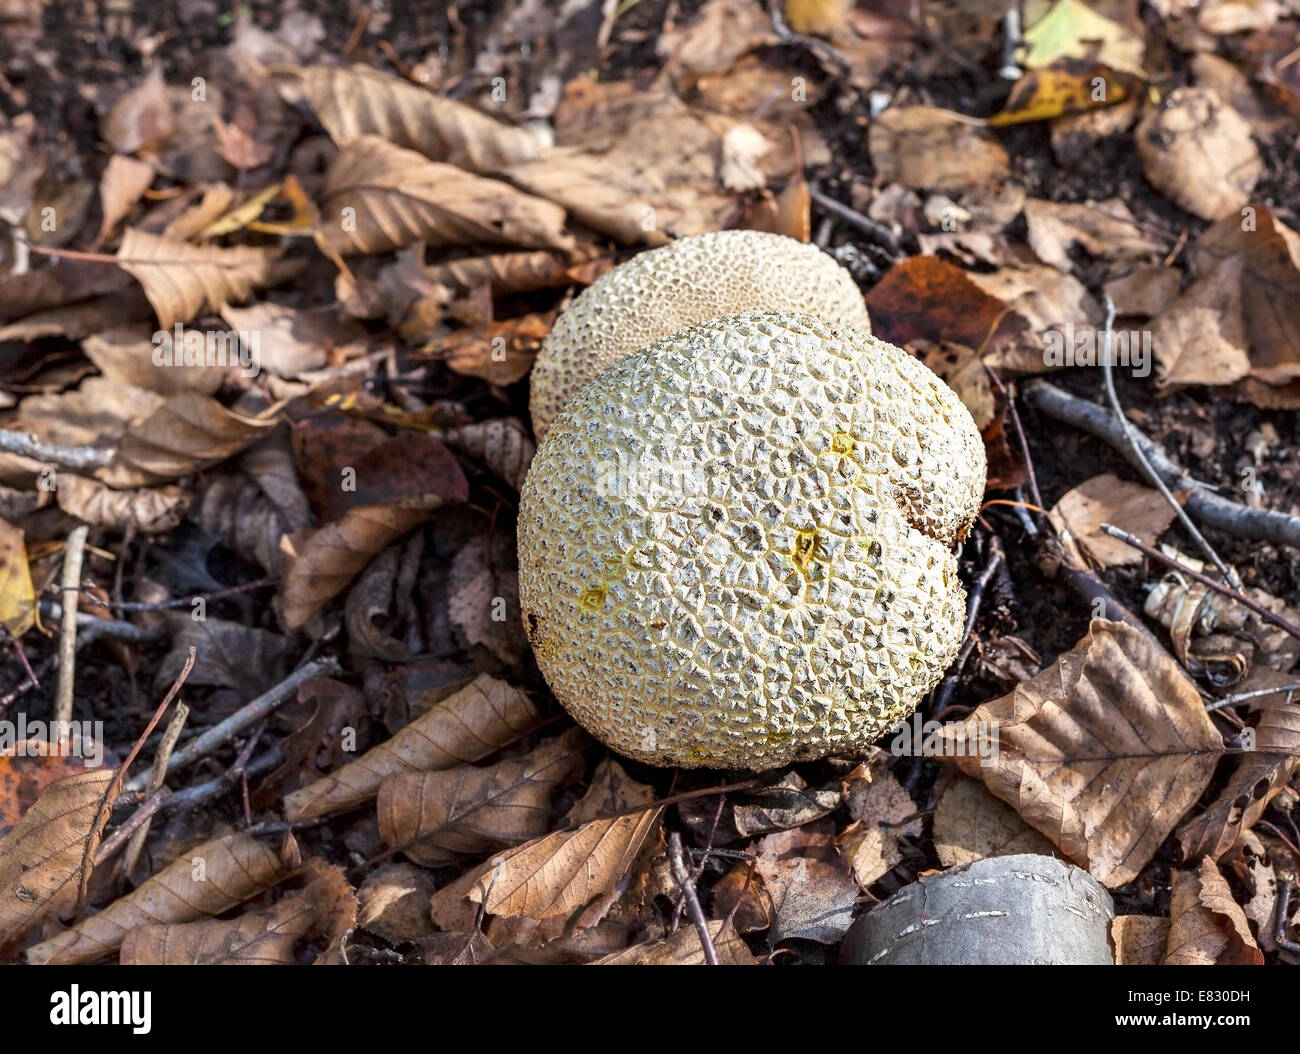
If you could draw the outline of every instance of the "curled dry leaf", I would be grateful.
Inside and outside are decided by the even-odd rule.
[[[295,963],[294,948],[314,929],[317,919],[313,905],[302,895],[285,898],[267,911],[249,912],[229,920],[208,919],[186,923],[141,925],[131,929],[122,940],[119,959],[121,965],[291,965]]]
[[[67,964],[93,961],[117,951],[128,931],[149,924],[187,922],[220,914],[265,890],[286,876],[277,854],[248,835],[236,834],[208,841],[186,853],[132,892],[113,902],[97,915],[91,916],[53,938],[28,949],[28,962],[40,964]]]
[[[1124,623],[1093,619],[1086,637],[1053,665],[1003,698],[981,705],[967,720],[944,726],[945,751],[963,772],[980,779],[1072,860],[1112,889],[1133,879],[1152,857],[1160,844],[1205,789],[1224,747],[1197,691],[1172,658],[1140,632]],[[997,735],[996,761],[987,767],[976,756],[958,756],[958,749],[991,732]]]
[[[463,103],[442,98],[421,87],[364,66],[341,67],[317,65],[304,69],[302,79],[304,95],[327,132],[338,146],[345,147],[368,135],[376,135],[398,146],[418,151],[427,158],[479,173],[495,173],[513,164],[535,159],[541,152],[537,139],[526,130],[511,127]]]
[[[159,145],[170,137],[176,129],[176,118],[163,77],[162,65],[154,64],[143,80],[116,100],[102,120],[100,130],[103,139],[119,154],[132,154],[144,148]]]
[[[1023,854],[1054,855],[1053,845],[1037,831],[1024,822],[1012,808],[989,793],[979,781],[957,776],[940,789],[933,819],[933,839],[936,853],[945,867],[961,866],[987,857]]]
[[[128,490],[115,490],[99,482],[69,473],[60,473],[55,497],[61,510],[89,524],[120,530],[131,527],[143,534],[155,534],[167,531],[180,523],[189,505],[189,495],[178,486],[159,486]]]
[[[739,835],[746,838],[775,831],[799,827],[827,815],[840,804],[840,791],[836,786],[810,788],[798,772],[788,771],[777,783],[747,792],[742,802],[736,804],[732,812],[734,824]]]
[[[574,282],[576,268],[560,253],[545,251],[520,251],[467,257],[423,267],[424,275],[431,284],[468,290],[486,286],[497,296],[566,286]],[[581,259],[595,258],[595,249],[578,246],[573,255]]]
[[[430,872],[411,864],[399,863],[384,866],[370,873],[362,882],[358,890],[358,925],[393,944],[416,940],[433,933],[433,923],[428,906],[435,888]]]
[[[1093,557],[1105,567],[1126,566],[1143,563],[1142,554],[1102,531],[1101,524],[1108,523],[1119,526],[1151,545],[1169,525],[1176,513],[1155,490],[1106,473],[1092,478],[1067,492],[1050,511],[1049,516],[1058,533],[1068,540],[1067,544],[1082,543]]]
[[[545,742],[525,756],[481,768],[464,765],[444,771],[399,773],[385,779],[377,798],[380,833],[386,842],[423,866],[437,866],[453,862],[466,855],[482,855],[542,836],[549,825],[551,800],[560,786],[582,773],[586,736],[576,728]]]
[[[442,357],[450,369],[462,375],[479,377],[493,384],[505,386],[516,382],[527,376],[532,367],[543,340],[550,331],[554,320],[553,313],[524,315],[520,318],[488,323],[471,331],[465,331],[431,341],[426,350]]]
[[[301,311],[269,302],[263,302],[241,309],[225,305],[221,310],[223,317],[238,331],[255,336],[257,340],[255,360],[259,367],[281,377],[291,377],[329,365],[337,365],[364,354],[367,347],[365,330],[355,321],[342,319],[337,312]]]
[[[662,809],[655,807],[617,818],[589,821],[575,830],[555,832],[498,856],[485,867],[471,873],[476,881],[467,896],[475,903],[484,904],[488,914],[500,916],[524,916],[540,920],[566,916],[613,889],[638,855],[644,842],[657,825]]]
[[[161,330],[171,330],[175,324],[189,321],[205,309],[215,308],[229,301],[243,301],[252,289],[266,282],[271,262],[279,255],[278,250],[245,246],[230,248],[192,245],[184,242],[167,240],[134,228],[126,228],[116,256],[116,263],[138,280],[157,315]]]
[[[475,762],[536,727],[541,715],[528,698],[503,681],[481,674],[472,683],[447,697],[389,739],[337,771],[285,797],[285,815],[291,820],[305,820],[361,804],[375,797],[387,777],[404,772],[432,772]]]
[[[1245,915],[1233,898],[1231,890],[1213,860],[1206,858],[1195,871],[1179,871],[1174,874],[1168,938],[1162,965],[1258,965],[1265,961],[1252,935]]]
[[[574,239],[564,231],[565,209],[553,203],[517,190],[507,183],[478,176],[451,165],[430,161],[421,154],[374,136],[364,136],[342,150],[328,171],[321,204],[323,237],[341,255],[384,252],[422,241],[432,246],[452,245],[505,244],[537,249],[569,250]]]
[[[1206,220],[1217,221],[1242,208],[1263,174],[1263,166],[1248,123],[1208,87],[1183,87],[1175,89],[1160,106],[1149,109],[1135,132],[1137,151],[1147,178],[1155,188],[1180,207]]]
[[[703,965],[706,961],[703,947],[697,930],[692,926],[686,925],[664,940],[638,944],[596,960],[595,965]],[[725,920],[707,921],[706,926],[720,965],[757,965],[756,960],[743,940]]]
[[[170,396],[147,415],[132,421],[121,438],[111,463],[95,471],[96,478],[111,487],[119,489],[161,482],[182,477],[222,460],[246,448],[275,428],[279,422],[273,418],[250,418],[227,409],[214,399],[191,391],[181,391]]]
[[[0,623],[16,641],[35,623],[36,604],[23,531],[0,518]]]
[[[11,944],[41,919],[75,899],[79,885],[83,858],[92,857],[102,831],[93,827],[101,803],[116,773],[111,768],[79,772],[51,783],[12,829],[0,840],[0,949]],[[109,817],[105,809],[100,824]]]
[[[1237,766],[1217,798],[1205,811],[1183,826],[1178,835],[1184,859],[1193,862],[1205,857],[1217,859],[1233,848],[1300,768],[1300,705],[1290,702],[1276,702],[1263,708],[1254,731],[1254,748],[1237,758]]]

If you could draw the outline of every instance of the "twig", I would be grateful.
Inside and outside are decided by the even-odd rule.
[[[996,534],[990,534],[990,557],[971,590],[968,600],[968,608],[960,653],[950,672],[944,679],[934,698],[933,709],[943,710],[960,677],[974,644],[972,632],[985,590],[1004,560],[1004,553],[1000,540]]]
[[[162,636],[160,631],[122,620],[101,618],[87,612],[75,612],[75,622],[80,631],[74,649],[80,652],[86,643],[92,642],[102,635],[126,641],[145,643],[159,640]],[[41,600],[42,615],[58,620],[65,618],[65,605],[48,600]]]
[[[20,660],[28,679],[27,684],[31,687],[39,687],[40,682],[32,668],[20,641],[17,637],[13,636],[3,622],[0,622],[0,638],[9,640]],[[0,701],[0,710],[6,704]]]
[[[1295,692],[1300,691],[1300,684],[1289,684],[1278,687],[1262,689],[1241,693],[1216,700],[1206,705],[1206,711],[1210,712],[1257,698],[1278,694]],[[1288,698],[1288,702],[1292,701]]]
[[[83,524],[71,530],[67,540],[61,578],[61,596],[62,610],[57,687],[54,714],[54,720],[64,726],[71,721],[73,705],[77,624],[77,607],[85,544],[89,527]]]
[[[1276,912],[1274,936],[1274,943],[1278,946],[1293,953],[1300,954],[1300,943],[1289,940],[1285,935],[1291,894],[1292,882],[1289,878],[1279,881],[1276,905]]]
[[[127,757],[116,770],[100,801],[91,830],[91,837],[87,838],[80,868],[80,879],[77,902],[77,914],[84,906],[91,870],[90,865],[95,832],[101,830],[108,817],[114,800],[122,785],[126,773],[138,755],[143,745],[188,677],[195,663],[195,648],[191,645],[188,650],[186,663],[164,698],[155,711],[145,729],[137,739]]]
[[[164,733],[148,775],[145,791],[150,797],[145,803],[163,787],[167,763],[175,747],[189,714],[189,708],[183,703],[179,703]],[[128,844],[119,875],[128,876],[134,871],[151,825],[146,817]]]
[[[233,776],[231,771],[172,794],[163,811],[167,814],[205,804],[231,789],[237,777]],[[273,747],[247,764],[243,770],[245,777],[255,777],[271,771],[283,764],[283,757],[278,748]]]
[[[180,750],[174,753],[167,764],[166,773],[170,774],[191,764],[232,740],[238,733],[267,717],[290,698],[301,684],[315,677],[337,673],[340,668],[338,661],[332,657],[325,657],[301,667],[287,678],[218,724],[207,730]],[[141,775],[127,784],[127,790],[139,792],[143,789],[146,777]]]
[[[1225,580],[1235,586],[1240,586],[1240,580],[1235,571],[1229,568],[1195,525],[1181,504],[1175,498],[1143,452],[1134,436],[1135,429],[1123,411],[1114,383],[1112,356],[1113,327],[1116,310],[1112,297],[1106,293],[1105,300],[1106,312],[1102,361],[1103,377],[1107,394],[1115,419],[1123,428],[1126,441],[1148,478],[1158,489],[1205,556],[1213,563]]]
[[[0,450],[76,472],[93,471],[108,464],[114,456],[114,450],[89,446],[71,447],[45,442],[32,433],[0,429]]]
[[[808,191],[811,198],[820,208],[869,235],[890,255],[893,261],[901,259],[905,254],[889,227],[866,216],[809,185]]]
[[[715,966],[719,965],[716,951],[698,897],[695,887],[687,871],[680,834],[675,831],[670,834],[669,847],[671,866],[675,879],[681,888],[687,907],[687,911],[698,934],[702,946],[706,964]]]
[[[1197,581],[1245,606],[1265,621],[1300,640],[1300,629],[1256,602],[1238,589],[1219,582],[1189,567],[1180,561],[1168,556],[1129,533],[1108,523],[1101,523],[1101,531],[1121,541],[1149,557]]]
[[[1043,510],[1043,501],[1038,485],[1035,471],[1023,425],[1014,398],[1010,396],[1000,377],[987,363],[982,363],[988,376],[1005,398],[1025,463],[1027,478],[1030,488],[1030,493],[1039,509]]]
[[[1300,518],[1272,510],[1252,508],[1222,497],[1205,488],[1169,459],[1168,455],[1130,423],[1127,432],[1105,409],[1071,395],[1039,378],[1023,386],[1025,400],[1045,414],[1078,428],[1108,443],[1136,467],[1142,468],[1132,447],[1139,446],[1152,467],[1171,490],[1190,491],[1184,506],[1188,513],[1204,524],[1237,538],[1261,540],[1300,548]]]
[[[94,863],[95,868],[100,868],[117,853],[132,835],[152,818],[173,796],[169,788],[159,787],[141,803],[126,821],[108,838],[103,841],[96,853]]]
[[[151,612],[191,606],[194,600],[201,598],[208,601],[217,600],[262,588],[277,585],[278,579],[268,577],[251,582],[206,594],[196,594],[167,601],[151,602],[123,601],[110,601],[106,606],[120,611],[139,612]]]

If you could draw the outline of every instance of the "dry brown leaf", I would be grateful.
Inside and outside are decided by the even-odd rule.
[[[1199,694],[1172,658],[1147,637],[1125,623],[1094,619],[1085,638],[1053,665],[1009,695],[978,707],[967,720],[945,726],[946,751],[962,771],[979,778],[1073,861],[1111,888],[1133,880],[1205,789],[1224,747]],[[957,756],[958,736],[990,735],[996,731],[998,752],[993,765],[982,765],[979,757]]]
[[[410,859],[428,867],[447,864],[467,855],[481,856],[543,835],[549,825],[551,800],[560,786],[581,773],[587,740],[580,729],[572,729],[564,735],[544,742],[525,756],[486,767],[459,766],[445,771],[400,773],[384,779],[377,800],[380,834],[390,846],[397,847]]]
[[[1050,511],[1049,516],[1058,533],[1075,543],[1081,542],[1092,556],[1104,567],[1137,565],[1143,562],[1142,554],[1102,531],[1100,526],[1105,522],[1118,526],[1151,545],[1172,521],[1176,513],[1156,490],[1105,473],[1094,477],[1067,492]]]
[[[485,867],[472,873],[477,881],[468,894],[473,903],[485,904],[488,915],[523,916],[540,920],[566,916],[612,890],[627,871],[658,822],[662,810],[658,807],[611,819],[591,821],[571,831],[558,831],[499,855]]]
[[[580,824],[652,804],[656,797],[654,787],[631,779],[621,764],[612,757],[606,756],[598,765],[585,794],[566,814],[566,821],[571,824]]]
[[[92,961],[117,951],[127,933],[137,927],[150,924],[187,922],[223,913],[235,905],[254,896],[283,879],[286,872],[277,854],[248,835],[235,834],[209,841],[189,851],[134,890],[64,932],[27,950],[28,962],[43,964],[66,964]]]
[[[170,137],[176,129],[176,117],[167,92],[161,64],[155,63],[140,82],[117,99],[104,116],[99,129],[103,138],[118,154],[132,154],[143,148],[159,145]]]
[[[153,357],[157,345],[151,339],[153,331],[147,326],[109,328],[86,337],[82,343],[82,350],[108,380],[125,385],[164,395],[182,391],[193,391],[206,395],[213,395],[222,387],[227,368],[218,364],[199,364],[181,367],[154,364]]]
[[[36,602],[26,548],[24,531],[0,518],[0,623],[15,641],[34,625],[36,614]],[[60,477],[61,484],[66,477]]]
[[[425,435],[407,435],[382,442],[354,460],[353,489],[346,495],[356,503],[339,520],[318,529],[306,529],[281,539],[284,561],[282,604],[283,619],[289,628],[300,627],[343,590],[385,549],[429,518],[434,510],[447,503],[466,500],[469,485],[458,463],[444,445]]]
[[[865,891],[901,862],[904,856],[900,841],[903,836],[921,837],[922,827],[916,804],[891,772],[877,772],[867,778],[861,766],[846,778],[844,788],[845,801],[853,820],[836,838],[837,847],[859,887]]]
[[[152,163],[115,153],[110,159],[101,177],[99,189],[102,217],[101,225],[96,244],[102,243],[108,237],[119,222],[126,217],[153,181],[155,169]]]
[[[328,171],[320,206],[323,236],[341,255],[385,252],[423,241],[432,246],[502,244],[538,249],[569,250],[575,245],[565,228],[565,210],[558,205],[515,189],[509,184],[438,162],[374,136],[364,136],[342,150]]]
[[[294,947],[312,931],[316,923],[316,910],[302,893],[281,901],[267,911],[249,912],[230,920],[206,919],[198,922],[142,925],[131,929],[122,940],[119,960],[122,965],[294,965]]]
[[[424,267],[424,274],[431,284],[468,290],[488,286],[494,296],[567,286],[575,280],[572,266],[562,254],[545,251],[528,251],[471,256]],[[595,257],[595,250],[579,246],[575,254],[579,257]]]
[[[115,775],[115,770],[101,769],[73,774],[48,785],[31,808],[0,841],[0,949],[12,943],[43,918],[75,899],[79,887],[83,859],[93,855],[109,811],[104,811],[98,831],[93,827],[99,807]]]
[[[801,826],[826,816],[839,805],[841,795],[838,787],[810,788],[798,772],[790,771],[775,783],[755,789],[746,793],[742,802],[737,803],[732,811],[733,822],[739,835],[747,838],[772,832]]]
[[[1134,135],[1146,177],[1158,191],[1184,209],[1206,220],[1217,221],[1247,204],[1252,190],[1263,174],[1262,160],[1251,136],[1250,126],[1211,89],[1204,87],[1183,87],[1175,89],[1160,106],[1148,109]]]
[[[1279,701],[1263,708],[1254,730],[1254,748],[1237,758],[1237,766],[1219,795],[1204,812],[1185,823],[1178,834],[1185,861],[1194,862],[1206,856],[1217,860],[1235,846],[1242,836],[1263,814],[1278,793],[1285,789],[1293,776],[1300,768],[1300,704]]]
[[[1300,235],[1283,224],[1269,208],[1256,206],[1247,215],[1226,217],[1206,230],[1194,244],[1189,254],[1194,282],[1153,324],[1153,344],[1162,368],[1158,381],[1161,385],[1206,383],[1227,384],[1246,377],[1280,387],[1300,379]]]
[[[768,935],[769,947],[786,939],[795,938],[826,944],[838,944],[852,923],[858,887],[843,861],[835,859],[833,863],[806,853],[798,839],[788,839],[787,835],[801,835],[805,830],[768,835],[757,844],[758,852],[755,870],[772,902],[774,917]]]
[[[358,889],[358,925],[393,944],[416,940],[430,935],[434,929],[429,906],[435,887],[429,871],[411,864],[400,863],[383,866],[368,874]]]
[[[60,473],[57,478],[56,498],[60,509],[88,524],[122,530],[130,526],[144,534],[155,534],[167,531],[180,523],[189,504],[189,495],[178,486],[159,486],[128,490],[114,490],[99,482],[69,473]]]
[[[270,302],[260,302],[243,309],[224,305],[220,313],[238,331],[257,341],[254,359],[258,366],[280,377],[291,377],[329,365],[335,366],[365,354],[368,347],[365,329],[355,321],[342,318],[336,311],[324,312],[319,309],[300,311]]]
[[[476,762],[537,726],[541,716],[531,701],[507,683],[482,674],[469,685],[446,698],[394,735],[341,769],[285,797],[285,814],[292,820],[304,820],[361,804],[376,797],[385,779],[398,773],[438,771]]]
[[[684,926],[664,940],[638,944],[596,960],[595,965],[702,965],[706,962],[702,943],[697,930],[691,926]],[[754,956],[736,931],[723,920],[706,922],[706,926],[720,965],[757,965]]]
[[[894,344],[937,344],[945,341],[971,348],[982,348],[994,334],[1008,333],[1012,327],[1003,319],[1007,304],[974,282],[966,272],[934,256],[915,256],[898,262],[865,297],[874,334]]]
[[[235,189],[225,183],[213,183],[200,188],[195,188],[195,194],[201,189],[201,196],[197,202],[188,206],[162,229],[161,237],[168,241],[189,242],[230,210],[236,199]]]
[[[1161,246],[1151,240],[1139,225],[1122,199],[1113,198],[1102,202],[1060,203],[1031,199],[1025,202],[1024,212],[1028,230],[1028,244],[1043,262],[1065,272],[1073,268],[1067,251],[1075,244],[1090,254],[1110,262],[1150,258],[1160,252]]]
[[[1230,887],[1212,860],[1206,858],[1195,871],[1174,872],[1169,931],[1162,965],[1258,965],[1264,962],[1263,956],[1255,942],[1243,911],[1234,901]]]
[[[770,18],[760,5],[750,0],[708,0],[690,21],[660,33],[655,45],[658,56],[668,61],[675,72],[686,74],[729,71],[738,59],[758,47],[777,42]]]
[[[989,185],[1002,183],[1010,177],[1009,158],[1005,150],[994,136],[976,122],[950,111],[927,106],[893,106],[885,110],[871,124],[868,139],[871,158],[880,179],[912,188],[953,193],[986,189]]]
[[[1117,315],[1147,318],[1158,316],[1178,297],[1184,272],[1178,267],[1156,264],[1137,268],[1131,272],[1105,282],[1105,292],[1113,299]]]
[[[138,280],[157,315],[161,330],[171,330],[175,324],[188,322],[205,309],[215,308],[229,301],[242,301],[256,287],[266,282],[271,262],[279,255],[279,250],[244,246],[229,248],[201,246],[163,239],[135,228],[126,228],[116,256],[116,263]]]
[[[507,668],[519,667],[529,650],[522,626],[514,534],[498,530],[472,538],[453,558],[447,581],[449,622],[471,648],[482,647]]]
[[[517,418],[503,418],[469,423],[453,430],[436,430],[430,434],[479,462],[517,491],[521,489],[536,448],[525,427]]]
[[[430,159],[487,175],[539,156],[541,147],[535,137],[525,130],[506,125],[462,103],[440,97],[423,88],[362,65],[343,67],[316,65],[303,70],[304,95],[335,144],[343,148],[370,134],[381,137],[398,146],[418,151]]]
[[[1116,953],[1116,965],[1156,966],[1160,964],[1167,944],[1170,925],[1169,919],[1162,917],[1131,915],[1119,915],[1113,921],[1111,927],[1112,940]]]
[[[146,416],[133,420],[120,439],[113,461],[95,472],[96,478],[113,488],[129,488],[179,478],[216,463],[248,447],[274,429],[279,423],[274,417],[250,418],[227,409],[214,399],[192,391],[174,393]]]
[[[1015,810],[989,793],[979,781],[957,776],[937,791],[938,797],[933,820],[933,839],[936,853],[944,867],[960,866],[989,857],[1030,853],[1054,856],[1053,845],[1020,818]]]

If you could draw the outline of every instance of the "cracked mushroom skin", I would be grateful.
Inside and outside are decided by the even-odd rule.
[[[778,234],[745,230],[732,230],[685,237],[661,248],[640,253],[599,278],[567,307],[544,342],[531,374],[530,412],[537,441],[542,441],[554,418],[578,391],[611,364],[646,345],[713,318],[755,310],[800,312],[870,331],[869,319],[861,293],[849,272],[819,248]]]
[[[972,418],[955,394],[918,360],[866,333],[803,315],[752,313],[708,321],[646,347],[606,370],[561,413],[533,461],[522,492],[518,534],[522,619],[540,668],[557,699],[592,734],[628,758],[663,766],[765,769],[826,756],[857,754],[908,714],[940,678],[959,648],[966,608],[954,551],[974,520],[985,486],[985,452]]]

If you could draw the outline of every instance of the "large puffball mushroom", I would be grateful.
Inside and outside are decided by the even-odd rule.
[[[518,535],[523,622],[541,670],[558,700],[592,734],[625,756],[653,764],[759,770],[833,754],[857,754],[909,713],[942,675],[959,648],[966,607],[954,550],[973,522],[984,490],[987,463],[980,435],[960,399],[925,366],[901,350],[858,330],[798,314],[754,313],[711,320],[646,347],[609,367],[560,413],[532,463],[522,491]]]
[[[741,229],[684,237],[664,247],[640,253],[595,281],[561,314],[542,347],[531,374],[530,410],[536,437],[540,443],[554,418],[578,391],[614,362],[650,343],[690,326],[721,316],[761,310],[805,313],[870,331],[864,300],[851,275],[818,247],[775,234]]]

